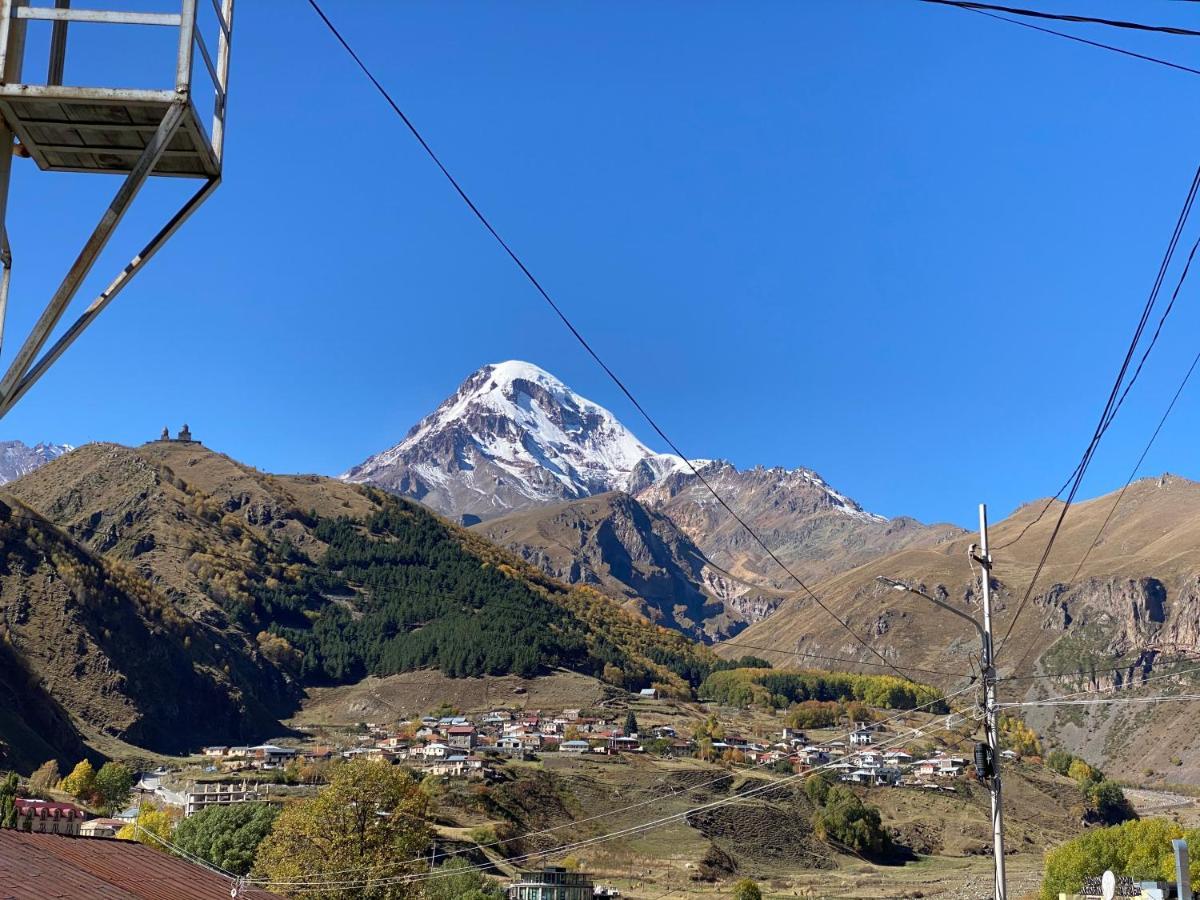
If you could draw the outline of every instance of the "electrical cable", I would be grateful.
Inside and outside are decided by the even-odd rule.
[[[976,8],[961,6],[960,9],[1042,33],[1063,38],[1067,40],[1137,59],[1196,75],[1200,75],[1200,70],[1171,61],[1081,37],[1028,22]]]
[[[1049,12],[1026,8],[1012,7],[965,0],[920,0],[927,3],[955,7],[971,11],[981,12],[986,11],[1050,20],[1087,24],[1095,24],[1118,28],[1183,36],[1200,36],[1200,31],[1173,26],[1149,25],[1137,22]]]
[[[739,515],[649,413],[633,393],[586,339],[550,294],[469,196],[391,95],[357,53],[315,0],[307,0],[308,4],[422,147],[480,223],[496,241],[571,334],[625,396],[656,433],[687,466],[700,482],[726,511],[808,597],[831,617],[860,644],[890,668],[894,668],[883,655],[866,641],[812,591],[804,581],[771,549],[760,535]],[[903,673],[896,669],[896,673],[902,677]]]
[[[1132,378],[1126,383],[1126,375],[1156,302],[1179,240],[1190,214],[1200,183],[1200,167],[1198,167],[1179,215],[1153,287],[1147,300],[1140,319],[1097,425],[1096,430],[1077,467],[1072,486],[1064,503],[1029,584],[1012,618],[996,652],[997,657],[1007,641],[1029,600],[1053,549],[1054,545],[1100,441],[1110,426],[1153,345],[1153,338]],[[1159,329],[1172,307],[1190,267],[1191,255],[1183,270],[1173,297],[1160,322]],[[1125,392],[1120,391],[1125,384]]]

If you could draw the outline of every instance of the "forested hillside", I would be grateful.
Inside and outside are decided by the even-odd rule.
[[[530,676],[564,667],[631,690],[652,685],[675,695],[690,695],[716,665],[716,657],[678,633],[652,625],[590,588],[565,586],[469,531],[442,520],[424,507],[378,490],[310,476],[272,477],[195,444],[155,442],[136,449],[110,445],[87,446],[6,487],[17,515],[0,578],[0,609],[13,659],[9,671],[24,672],[87,735],[99,733],[158,750],[177,751],[204,741],[243,741],[269,732],[301,702],[304,687],[433,667],[453,676],[516,674]]]

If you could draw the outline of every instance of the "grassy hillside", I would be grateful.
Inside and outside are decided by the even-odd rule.
[[[1200,484],[1170,475],[1133,483],[1090,555],[1086,553],[1113,506],[1115,494],[1073,506],[1049,561],[1007,643],[1000,645],[998,664],[1001,675],[1022,677],[1001,687],[1001,700],[1030,699],[1064,691],[1126,685],[1182,667],[1200,651]],[[979,641],[969,625],[919,598],[883,587],[874,580],[880,575],[903,580],[979,616],[979,586],[968,561],[968,546],[978,538],[969,535],[937,546],[901,551],[824,581],[814,589],[860,635],[899,667],[916,666],[953,673],[968,673]],[[1124,777],[1200,782],[1200,752],[1190,745],[1179,725],[1200,714],[1200,705],[1179,702],[1158,706],[1031,709],[1026,718],[1047,738]],[[777,664],[792,659],[794,651],[856,658],[877,663],[814,603],[794,599],[716,652],[729,657],[747,652],[738,642],[755,645],[755,653]],[[1044,500],[1024,506],[991,529],[997,640],[1007,632],[1062,506],[1055,502],[1039,520]],[[1031,679],[1026,676],[1077,671],[1084,675]],[[930,674],[929,678],[943,687],[962,681]],[[1176,690],[1171,681],[1159,681],[1159,689]]]

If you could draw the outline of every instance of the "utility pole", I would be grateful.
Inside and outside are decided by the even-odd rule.
[[[984,688],[983,710],[987,745],[977,744],[975,764],[978,773],[988,786],[991,798],[991,804],[995,877],[994,900],[1007,900],[1004,848],[998,725],[991,608],[991,559],[988,548],[986,504],[979,504],[980,545],[972,544],[969,549],[970,560],[982,568],[982,591],[983,625],[965,611],[906,583],[879,575],[876,580],[896,590],[912,593],[969,622],[976,629],[981,641],[981,663]]]
[[[980,545],[978,554],[973,546],[970,551],[971,557],[981,567],[983,619],[981,664],[984,684],[984,701],[985,727],[988,751],[987,767],[991,804],[995,870],[995,900],[1006,900],[1006,880],[1004,850],[1002,801],[1002,785],[1000,771],[1000,753],[997,716],[996,685],[991,609],[991,558],[989,552],[986,503],[979,506]]]

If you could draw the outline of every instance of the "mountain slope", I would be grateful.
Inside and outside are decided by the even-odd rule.
[[[101,732],[157,750],[278,733],[278,719],[296,710],[303,687],[432,667],[455,676],[512,673],[532,675],[561,666],[631,688],[655,684],[684,695],[704,677],[715,658],[681,635],[653,625],[586,587],[568,588],[478,536],[442,520],[421,506],[378,491],[327,478],[266,475],[194,443],[154,442],[135,449],[111,444],[88,445],[7,487],[9,505],[29,508],[21,522],[49,518],[29,540],[41,555],[16,559],[0,575],[0,609],[20,660],[87,735]]]
[[[614,492],[510,514],[475,526],[475,530],[554,577],[572,584],[589,584],[623,601],[653,621],[684,632],[695,639],[707,640],[736,633],[743,625],[767,615],[781,599],[777,593],[750,588],[709,564],[695,544],[667,516],[648,510],[628,494]]]
[[[808,469],[756,468],[740,471],[728,462],[718,460],[700,465],[700,474],[764,540],[771,550],[803,580],[820,579],[906,547],[931,546],[963,532],[952,525],[926,525],[906,517],[889,519],[867,512],[856,502],[830,487],[818,474]],[[701,479],[690,471],[672,471],[635,495],[642,504],[671,518],[700,548],[710,560],[748,582],[790,591],[797,587],[736,520],[717,503]]]
[[[1134,684],[1151,674],[1169,672],[1200,653],[1200,484],[1171,475],[1134,482],[1077,577],[1075,571],[1117,498],[1115,493],[1073,506],[1054,552],[1008,642],[998,647],[1001,676],[1084,671],[1086,676],[1021,680],[1003,688],[1007,698]],[[895,664],[966,673],[979,642],[969,625],[919,598],[882,587],[875,580],[878,575],[903,580],[978,616],[979,588],[966,555],[976,536],[967,535],[937,546],[904,550],[827,579],[815,591],[861,636]],[[1171,772],[1174,778],[1200,782],[1200,756],[1178,725],[1200,713],[1199,704],[1173,703],[1156,708],[1030,708],[1026,717],[1046,735],[1090,759],[1139,778],[1146,767]],[[1061,507],[1057,502],[1033,525],[1045,501],[1028,504],[991,528],[997,643],[1007,631]],[[776,652],[754,651],[776,662],[792,659],[793,650],[862,659],[873,672],[877,661],[813,603],[793,600],[783,605],[767,622],[754,625],[737,639]],[[717,646],[722,655],[740,655],[742,648]],[[1185,759],[1182,768],[1169,769],[1172,755]],[[1148,693],[1177,690],[1173,680]],[[945,686],[962,680],[941,678]]]

